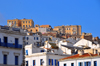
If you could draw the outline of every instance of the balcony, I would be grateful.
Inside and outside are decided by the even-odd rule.
[[[2,42],[1,41],[0,46],[5,47],[13,48],[22,49],[22,45],[17,44],[19,45],[16,46],[15,44],[11,43],[6,43]]]

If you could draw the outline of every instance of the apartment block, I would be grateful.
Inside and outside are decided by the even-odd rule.
[[[32,19],[27,19],[23,18],[25,19],[19,19],[7,20],[7,26],[14,27],[19,27],[23,29],[29,28],[30,27],[34,27],[34,23]]]
[[[86,39],[92,41],[92,34],[90,33],[82,33],[81,37],[82,39]]]
[[[23,47],[24,49],[24,43],[23,39],[25,35],[26,35],[22,29],[17,28],[13,28],[5,26],[0,26],[0,66],[24,66],[24,52]]]
[[[38,32],[45,33],[51,30],[53,28],[49,25],[35,25],[35,27],[31,27],[26,29],[27,31],[35,33]]]
[[[77,35],[81,35],[81,26],[79,25],[69,25],[65,26],[64,25],[60,26],[55,26],[53,30],[56,31],[58,31],[59,33],[59,31],[64,34]]]

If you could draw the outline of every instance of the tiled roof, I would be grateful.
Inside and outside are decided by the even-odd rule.
[[[48,48],[42,47],[45,49],[50,50],[52,49]]]
[[[42,25],[39,27],[46,27],[47,28],[51,26],[49,25]]]
[[[41,35],[47,36],[51,36],[56,37],[57,34],[55,33],[45,33]]]
[[[58,60],[60,61],[70,59],[83,58],[89,57],[100,56],[100,52],[99,55],[97,54],[85,53],[82,55],[77,54],[72,56],[71,56],[60,59]]]

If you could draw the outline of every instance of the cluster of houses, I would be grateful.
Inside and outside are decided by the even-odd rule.
[[[39,32],[36,33],[30,32],[27,31],[19,28],[14,28],[6,26],[0,26],[0,66],[100,66],[100,43],[97,41],[92,41],[85,39],[79,38],[75,38],[75,39],[71,37],[66,39],[58,38],[59,37],[47,36],[43,35]]]

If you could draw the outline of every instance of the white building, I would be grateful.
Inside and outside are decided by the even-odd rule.
[[[72,55],[73,54],[77,54],[77,49],[80,49],[78,47],[72,46],[79,40],[75,40],[71,38],[67,38],[69,39],[62,40],[58,42],[58,46],[63,52],[63,54],[68,54]]]
[[[27,36],[25,38],[26,45],[32,44],[35,45],[39,46],[41,41],[41,39],[40,35],[39,35],[36,33],[27,33]]]
[[[50,28],[45,28],[39,27],[39,32],[44,33],[46,33],[52,29]]]
[[[49,41],[50,40],[50,36],[43,36],[43,34],[41,39],[42,41],[41,42],[44,47],[45,41]]]
[[[91,49],[95,49],[100,48],[100,44],[96,43],[93,42],[85,39],[81,39],[81,40],[74,44],[74,46],[81,47],[90,47]]]
[[[86,53],[81,53],[79,54],[78,54],[71,56],[63,58],[59,60],[60,64],[60,66],[100,66],[100,53],[96,54]]]
[[[23,52],[23,45],[24,47],[23,42],[23,38],[25,35],[24,31],[20,29],[16,28],[12,28],[4,26],[0,26],[0,66],[19,66],[23,65],[23,59],[24,61],[23,55],[24,57]]]
[[[100,48],[100,44],[97,44],[91,41],[84,39],[78,39],[76,40],[69,38],[68,39],[59,41],[58,45],[59,47],[63,52],[63,54],[68,54],[72,55],[73,54],[77,54],[78,52],[78,50],[83,49],[96,49]]]
[[[35,46],[31,44],[32,45],[26,45],[25,48],[26,55],[25,56],[26,66],[59,66],[59,64],[58,59],[63,58],[67,56],[70,56],[68,55],[67,55],[60,53],[60,49],[55,45],[54,44],[46,43],[43,47],[39,47],[41,48]]]

